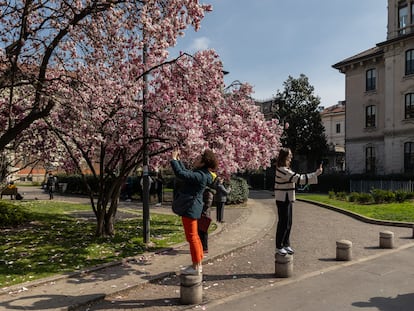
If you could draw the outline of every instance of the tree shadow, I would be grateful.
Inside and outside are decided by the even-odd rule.
[[[128,275],[133,274],[139,277],[145,276],[149,273],[145,272],[141,272],[128,264],[117,264],[117,265],[102,269],[98,267],[96,270],[85,272],[87,273],[71,274],[67,279],[67,283],[72,284],[83,284],[100,282],[118,279]]]
[[[372,307],[376,308],[380,311],[393,311],[397,310],[402,311],[409,311],[413,310],[414,302],[414,293],[410,293],[408,294],[398,295],[395,297],[376,297],[370,298],[368,302],[356,302],[352,303],[353,306],[361,308],[372,308]]]
[[[37,295],[22,297],[15,298],[7,301],[0,302],[0,307],[4,307],[5,310],[36,310],[65,309],[69,305],[78,305],[83,302],[103,300],[105,298],[105,294],[92,294],[90,295],[69,296],[65,295]]]
[[[124,310],[145,309],[151,309],[155,307],[169,307],[178,306],[182,305],[179,298],[164,298],[160,299],[152,299],[132,300],[112,301],[110,305],[110,310]],[[90,310],[108,310],[108,304],[100,304],[98,305],[94,305]]]

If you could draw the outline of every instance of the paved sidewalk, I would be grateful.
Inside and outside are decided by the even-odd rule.
[[[289,279],[276,278],[274,274],[274,241],[276,216],[274,199],[269,192],[252,191],[247,209],[227,208],[225,212],[226,223],[210,239],[210,251],[203,265],[203,306],[182,306],[179,302],[179,282],[175,273],[183,265],[187,265],[190,257],[186,243],[162,254],[147,254],[134,260],[82,275],[49,280],[45,283],[22,291],[18,286],[14,293],[0,295],[0,310],[128,310],[140,309],[158,311],[194,309],[229,310],[234,308],[242,310],[333,310],[350,310],[358,308],[369,310],[406,310],[407,302],[414,304],[412,296],[414,264],[411,258],[414,253],[412,228],[395,227],[391,224],[383,225],[369,224],[340,213],[303,202],[295,202],[292,235],[292,244],[296,251],[294,258],[294,275]],[[349,262],[339,262],[335,260],[336,240],[346,239],[353,242],[353,260]],[[395,235],[395,250],[379,249],[379,232],[386,230],[393,231]],[[406,275],[406,280],[397,282]]]
[[[112,295],[154,280],[160,279],[166,276],[173,275],[182,267],[191,263],[187,242],[172,249],[161,253],[148,253],[121,263],[109,265],[105,268],[77,275],[53,277],[39,281],[13,287],[2,289],[0,296],[0,310],[64,310],[73,309],[94,301],[98,301],[107,296]],[[213,258],[250,244],[273,227],[276,218],[273,212],[255,200],[249,200],[247,208],[229,209],[226,213],[226,224],[218,226],[218,234],[223,234],[227,238],[219,238],[220,243],[210,243],[208,258]],[[39,200],[48,194],[36,193],[30,193],[30,188],[25,195],[26,200],[35,195]],[[56,195],[54,200],[80,201],[87,199],[82,198],[66,198]],[[169,212],[169,208],[158,208],[157,211]],[[131,203],[121,203],[123,207]]]

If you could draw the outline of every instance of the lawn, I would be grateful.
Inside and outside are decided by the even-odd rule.
[[[403,203],[370,204],[359,204],[352,202],[343,201],[329,198],[328,195],[318,194],[297,194],[297,199],[305,199],[327,204],[343,209],[371,218],[379,220],[397,221],[406,222],[414,222],[414,204],[411,200]]]
[[[132,218],[123,220],[118,220],[115,225],[116,234],[112,239],[94,238],[95,226],[94,216],[88,220],[79,216],[91,211],[91,206],[63,202],[38,200],[34,201],[7,203],[17,206],[28,214],[31,221],[22,226],[15,228],[0,228],[0,288],[57,274],[73,272],[97,265],[118,260],[127,257],[141,254],[146,251],[154,251],[184,241],[181,219],[175,215],[151,214],[151,248],[147,249],[143,241],[141,213],[137,210],[129,212]]]

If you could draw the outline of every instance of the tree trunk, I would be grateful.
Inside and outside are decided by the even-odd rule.
[[[97,204],[97,220],[96,237],[113,237],[115,234],[115,228],[114,228],[116,212],[117,212],[118,200],[120,191],[120,187],[108,187],[104,193],[100,194],[100,198]],[[109,203],[111,205],[108,207]],[[112,191],[108,190],[111,189]]]

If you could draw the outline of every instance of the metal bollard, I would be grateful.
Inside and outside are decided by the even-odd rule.
[[[382,248],[393,248],[394,246],[394,233],[390,231],[381,231],[379,235],[379,247]]]
[[[412,231],[412,238],[414,238],[414,226],[413,224]]]
[[[180,302],[187,305],[194,304],[200,304],[202,301],[202,275],[201,273],[198,275],[190,275],[180,274]]]
[[[340,241],[336,241],[336,260],[341,261],[350,261],[352,258],[352,242],[347,240],[338,240]]]
[[[277,277],[286,278],[292,276],[293,272],[293,255],[288,254],[284,256],[276,253],[275,256],[275,274]]]

